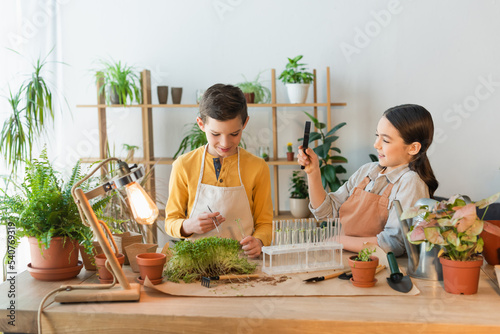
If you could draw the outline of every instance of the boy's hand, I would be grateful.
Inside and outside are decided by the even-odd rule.
[[[306,150],[307,156],[304,152],[301,144],[298,151],[297,160],[300,165],[305,166],[305,167],[304,171],[308,174],[310,174],[314,172],[320,172],[319,167],[319,161],[318,157],[312,148],[307,148]]]
[[[252,258],[258,258],[261,253],[261,249],[263,245],[261,240],[256,238],[252,236],[248,236],[246,237],[240,241],[240,243],[243,247],[242,248],[244,251],[245,255],[246,255]]]
[[[199,234],[203,234],[215,229],[214,221],[212,218],[216,219],[217,226],[221,224],[225,221],[225,217],[221,216],[219,212],[208,213],[204,212],[197,216],[192,218],[186,219],[183,224],[181,228],[181,234],[186,237],[194,233]]]

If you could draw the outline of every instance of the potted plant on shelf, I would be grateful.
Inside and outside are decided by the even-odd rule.
[[[310,216],[308,193],[308,188],[307,184],[306,179],[302,171],[294,171],[291,178],[290,195],[290,208],[292,216],[296,218],[306,218]]]
[[[375,248],[370,249],[369,247],[364,248],[356,255],[349,257],[348,261],[352,271],[352,276],[351,281],[354,286],[361,287],[370,287],[374,286],[377,281],[375,278],[375,274],[379,261],[378,257],[371,255],[375,252]]]
[[[30,244],[31,263],[27,266],[31,275],[38,279],[45,280],[58,280],[70,278],[78,275],[82,267],[82,262],[78,261],[79,243],[89,238],[89,227],[83,225],[77,208],[71,195],[71,188],[78,179],[80,168],[79,163],[74,167],[71,176],[67,182],[63,182],[57,176],[56,172],[48,160],[45,148],[39,158],[27,163],[23,184],[17,186],[17,193],[12,195],[3,190],[0,205],[0,224],[14,227],[16,231],[12,244],[17,245],[22,237],[27,236]],[[98,213],[105,206],[107,199],[94,203],[93,207]],[[90,248],[86,250],[91,254],[92,250]]]
[[[287,161],[294,161],[294,158],[293,145],[290,141],[288,144],[287,142],[287,153],[286,151],[287,157]]]
[[[271,95],[270,90],[259,82],[260,72],[253,81],[248,81],[244,75],[243,77],[246,81],[236,84],[237,87],[241,89],[245,96],[247,103],[269,103],[271,99]]]
[[[477,208],[481,209],[486,208],[500,197],[500,192],[478,202],[468,204],[457,195],[437,203],[432,207],[426,205],[405,209],[400,219],[408,219],[418,217],[423,219],[412,227],[406,236],[413,245],[428,241],[428,252],[435,246],[441,247],[439,254],[443,270],[444,290],[454,294],[476,294],[478,287],[480,269],[483,263],[483,258],[480,254],[483,250],[483,241],[479,234],[484,230],[500,236],[500,228],[477,217]]]
[[[318,155],[320,166],[321,175],[323,187],[326,189],[328,188],[333,192],[337,190],[342,185],[343,181],[339,179],[338,174],[347,173],[344,167],[340,165],[335,166],[330,163],[334,162],[343,162],[347,163],[347,159],[345,157],[337,155],[330,155],[332,150],[338,153],[342,153],[340,149],[336,147],[332,147],[332,145],[339,137],[334,135],[336,131],[346,125],[345,121],[334,127],[325,134],[322,130],[326,128],[326,124],[318,121],[315,117],[306,112],[304,112],[311,120],[318,132],[314,131],[310,132],[309,143],[319,140],[321,143],[312,149]],[[300,143],[304,138],[299,138]]]
[[[308,91],[310,84],[314,79],[314,75],[307,71],[306,65],[298,62],[304,57],[300,55],[293,58],[288,58],[288,63],[284,71],[280,74],[279,78],[286,86],[290,103],[305,103],[307,97]]]
[[[134,100],[141,104],[140,82],[139,77],[135,72],[135,68],[119,61],[117,62],[113,61],[101,60],[103,68],[96,73],[96,77],[97,81],[102,81],[103,84],[99,90],[99,94],[103,94],[107,90],[106,99],[107,103],[111,102],[113,104],[126,104],[129,98],[131,104]]]

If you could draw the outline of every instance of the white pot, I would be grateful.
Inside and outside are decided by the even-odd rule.
[[[290,198],[290,208],[292,216],[296,218],[307,218],[309,217],[311,213],[308,206],[309,204],[309,200],[307,197],[306,199]]]
[[[296,83],[287,83],[286,86],[290,103],[305,103],[307,97],[310,84]]]

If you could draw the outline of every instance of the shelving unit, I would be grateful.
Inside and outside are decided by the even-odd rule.
[[[96,105],[77,105],[77,108],[97,108],[99,127],[99,158],[82,158],[81,163],[90,163],[107,158],[107,141],[106,108],[141,108],[142,114],[143,158],[135,158],[133,163],[144,164],[146,173],[151,171],[151,175],[146,185],[146,190],[155,201],[156,197],[155,174],[151,167],[156,164],[171,165],[175,159],[167,157],[154,157],[152,108],[198,108],[199,104],[152,104],[151,89],[151,74],[149,70],[142,70],[141,75],[141,80],[143,103],[128,105],[105,105],[105,94],[99,94],[103,81],[97,83],[98,100]],[[271,159],[266,163],[273,168],[274,202],[274,216],[288,216],[288,213],[280,212],[279,207],[279,167],[285,165],[298,165],[296,161],[288,161],[284,158],[278,158],[278,135],[277,112],[278,108],[291,107],[312,108],[314,116],[318,117],[318,108],[325,108],[327,117],[327,130],[331,129],[331,107],[346,106],[344,102],[331,102],[330,68],[326,67],[326,102],[317,102],[317,79],[313,83],[313,103],[296,104],[284,103],[277,103],[276,96],[276,74],[275,69],[271,69],[271,103],[263,104],[248,104],[248,108],[270,108],[272,113],[272,122],[273,144]],[[149,231],[147,241],[151,243],[156,234],[156,228],[154,224]],[[316,79],[316,69],[313,73]]]

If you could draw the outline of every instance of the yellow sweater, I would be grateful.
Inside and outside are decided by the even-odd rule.
[[[174,238],[182,238],[180,230],[183,222],[188,216],[193,207],[199,178],[204,147],[201,147],[179,157],[173,164],[169,184],[169,196],[166,207],[165,231]],[[270,176],[269,168],[263,159],[258,158],[240,147],[240,166],[241,178],[246,191],[254,221],[254,231],[253,236],[261,240],[264,246],[270,245],[273,213]],[[238,174],[238,154],[223,159],[218,181],[213,161],[214,157],[207,152],[204,163],[204,172],[202,183],[215,186],[228,187],[241,186]]]

